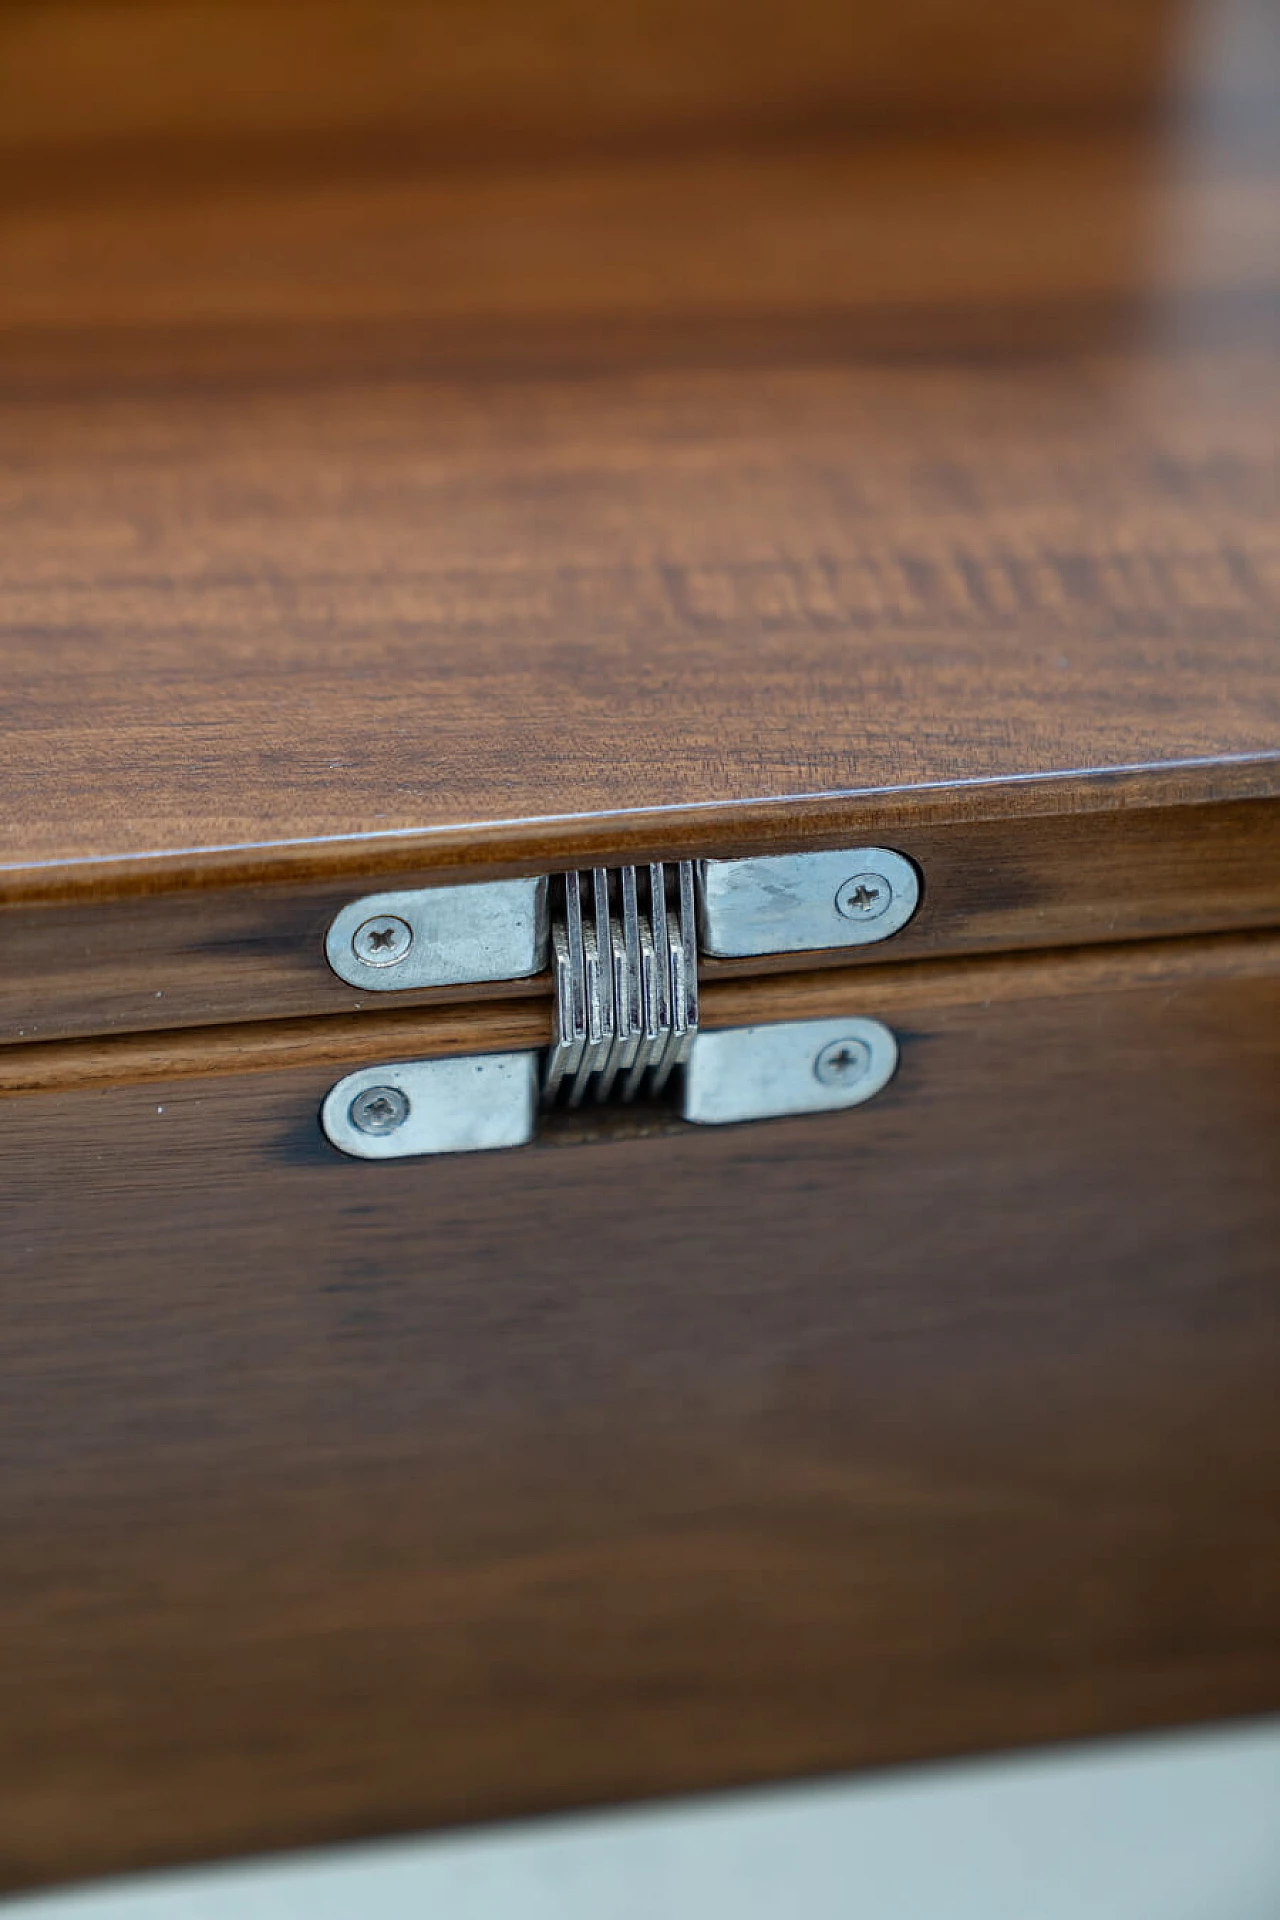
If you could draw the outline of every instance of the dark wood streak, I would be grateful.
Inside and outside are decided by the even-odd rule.
[[[810,0],[783,13],[768,0],[686,0],[677,8],[642,0],[621,11],[582,0],[470,0],[424,6],[398,0],[274,0],[239,10],[212,0],[171,0],[159,16],[146,5],[48,0],[0,19],[0,151],[40,162],[38,179],[22,182],[21,199],[71,189],[79,200],[99,183],[86,168],[106,169],[108,190],[141,176],[150,195],[190,191],[205,166],[225,179],[229,128],[251,182],[313,176],[340,161],[346,171],[418,164],[548,163],[558,157],[699,145],[747,136],[762,140],[853,120],[883,126],[993,117],[997,122],[1091,114],[1104,122],[1158,101],[1176,9],[1168,0],[1044,0],[1034,23],[1015,0],[900,0],[895,9],[860,8],[855,32],[842,0]],[[171,173],[155,177],[156,153],[169,157]]]

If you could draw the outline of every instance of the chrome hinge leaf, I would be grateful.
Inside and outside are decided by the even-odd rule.
[[[749,957],[865,945],[882,941],[900,931],[914,915],[921,895],[917,870],[907,858],[889,849],[868,847],[832,852],[803,853],[732,860],[704,860],[698,867],[699,914],[702,951],[712,957]]]
[[[701,1125],[717,1125],[786,1115],[835,1111],[860,1105],[881,1091],[893,1076],[898,1062],[898,1047],[891,1029],[868,1017],[768,1024],[700,1033],[692,1050],[682,1089],[682,1118]]]
[[[321,1110],[321,1127],[332,1144],[346,1154],[367,1159],[390,1159],[522,1146],[534,1136],[538,1102],[537,1055],[531,1051],[390,1063],[360,1070],[340,1080],[327,1096]]]
[[[370,993],[485,983],[529,977],[542,971],[547,964],[549,879],[538,877],[372,894],[342,907],[327,931],[325,949],[329,966],[345,981]]]

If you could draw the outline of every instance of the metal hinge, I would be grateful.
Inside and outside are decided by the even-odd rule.
[[[898,1052],[890,1030],[872,1020],[791,1022],[706,1033],[698,1032],[698,952],[735,957],[859,945],[885,938],[905,925],[919,901],[919,881],[909,860],[886,849],[857,851],[596,869],[561,876],[369,896],[343,909],[329,929],[326,951],[335,971],[353,984],[385,988],[455,985],[527,977],[551,963],[554,991],[553,1041],[547,1050],[396,1063],[362,1070],[341,1080],[324,1102],[321,1121],[333,1146],[362,1158],[387,1158],[524,1144],[535,1132],[538,1107],[659,1097],[679,1068],[679,1116],[699,1125],[855,1106],[882,1089],[894,1072]]]

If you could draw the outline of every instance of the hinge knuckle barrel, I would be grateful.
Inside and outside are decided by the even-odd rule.
[[[585,918],[581,908],[582,874],[563,876],[563,917],[554,918],[551,941],[554,999],[554,1036],[543,1067],[543,1104],[580,1105],[589,1092],[599,1101],[614,1095],[630,1102],[643,1090],[659,1093],[675,1068],[685,1062],[697,1023],[697,945],[693,862],[652,863],[643,874],[634,865],[590,872],[591,915]]]

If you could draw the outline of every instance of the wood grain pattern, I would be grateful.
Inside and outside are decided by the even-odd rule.
[[[230,132],[258,174],[301,150],[321,163],[335,151],[365,159],[408,153],[450,161],[775,133],[865,117],[875,122],[978,114],[1003,119],[1086,110],[1101,116],[1149,104],[1160,89],[1178,20],[1172,0],[1041,0],[1034,22],[1014,0],[902,0],[891,10],[815,0],[784,10],[761,0],[635,0],[622,9],[573,0],[169,0],[161,10],[139,0],[42,0],[35,5],[6,0],[0,20],[0,154],[40,160],[44,174],[79,158],[142,172],[155,149],[197,165],[203,145],[224,145]]]
[[[703,962],[704,982],[732,976],[973,952],[994,952],[1280,924],[1280,800],[988,821],[969,819],[893,831],[892,843],[917,862],[924,879],[923,903],[912,923],[888,947],[731,963]],[[379,883],[370,869],[346,882],[203,887],[0,907],[0,1041],[31,1043],[70,1037],[357,1012],[382,1019],[406,1006],[435,1007],[550,993],[549,978],[492,987],[363,996],[336,978],[323,958],[324,933],[335,912],[358,892]],[[798,845],[864,841],[872,825],[863,810],[824,809],[822,817],[784,806],[766,833],[755,809],[738,820],[736,833],[708,843],[704,821],[669,826],[660,840],[639,846],[639,858],[766,851]],[[462,881],[530,869],[511,862],[471,863],[447,876]],[[590,847],[578,842],[576,855],[608,862],[637,855],[636,847]],[[414,886],[445,878],[441,872],[408,871],[393,874],[394,885]]]
[[[1275,1285],[1280,999],[1243,940],[1231,975],[1065,995],[1049,960],[968,963],[1040,971],[1043,996],[928,1007],[923,984],[959,962],[896,969],[921,1000],[899,1020],[903,1066],[885,1095],[853,1114],[434,1163],[347,1163],[324,1147],[315,1122],[329,1064],[0,1099],[7,1228],[0,1242],[0,1857],[7,1886],[174,1860],[1280,1707],[1280,1300]]]
[[[1230,6],[1246,56],[1205,60],[1165,117],[1139,126],[1085,109],[1018,124],[873,128],[865,116],[783,139],[640,140],[626,151],[444,166],[399,146],[358,163],[341,141],[260,172],[234,118],[208,134],[195,176],[151,125],[146,166],[112,171],[120,135],[91,113],[71,171],[11,170],[0,207],[0,502],[8,535],[0,554],[0,713],[7,753],[0,856],[7,882],[90,890],[156,884],[303,851],[314,868],[344,871],[367,844],[412,866],[650,828],[661,809],[711,808],[716,832],[745,805],[828,795],[967,799],[977,782],[1039,810],[1035,777],[1124,771],[1101,795],[1151,803],[1172,768],[1195,799],[1275,790],[1280,723],[1277,693],[1280,173],[1268,79],[1275,10]],[[23,17],[51,60],[73,16],[55,8],[46,38]]]
[[[543,1048],[553,1038],[550,996],[529,994],[530,981],[502,1000],[462,1000],[445,1008],[397,1005],[378,1010],[374,1019],[347,1016],[269,1020],[30,1044],[0,1052],[0,1094],[30,1093],[325,1066],[341,1074],[373,1061]],[[943,1007],[993,1007],[1030,998],[1163,989],[1175,992],[1188,982],[1267,976],[1280,968],[1280,934],[1263,933],[1077,946],[1055,952],[936,960],[923,967],[876,963],[734,979],[731,968],[709,968],[700,989],[700,1025],[705,1029],[831,1016],[850,1011],[894,1021]]]

